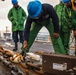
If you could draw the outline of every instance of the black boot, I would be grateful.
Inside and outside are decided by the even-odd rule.
[[[20,54],[23,56],[24,56],[24,52],[23,50]]]
[[[26,52],[24,51],[23,50],[20,54],[25,57],[26,57]]]
[[[17,43],[15,43],[15,49],[14,47],[13,51],[17,51],[18,49]]]

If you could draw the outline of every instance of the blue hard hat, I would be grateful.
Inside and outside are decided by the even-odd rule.
[[[12,0],[12,4],[14,4],[18,3],[18,0]]]
[[[28,7],[27,5],[27,9],[29,17],[34,18],[36,18],[40,13],[42,9],[42,5],[41,2],[36,0],[37,1],[33,1],[29,2]]]
[[[62,0],[63,4],[64,3],[70,2],[70,0]]]

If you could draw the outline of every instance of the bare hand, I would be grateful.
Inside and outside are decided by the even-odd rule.
[[[74,36],[76,37],[76,29],[74,32]]]
[[[59,34],[58,33],[54,33],[54,37],[57,38],[59,37]]]
[[[27,49],[27,44],[28,46],[26,39],[23,44],[25,45],[23,47],[26,51]]]

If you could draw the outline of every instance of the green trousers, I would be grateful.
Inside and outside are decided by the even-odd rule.
[[[63,46],[60,36],[57,38],[56,38],[53,36],[54,32],[54,28],[52,23],[51,20],[49,20],[44,22],[38,23],[33,23],[31,29],[30,28],[30,33],[28,43],[28,47],[26,51],[27,52],[29,52],[29,50],[33,43],[38,33],[43,26],[45,26],[49,32],[50,34],[51,40],[52,38],[52,42],[54,49],[55,53],[58,54],[65,54],[66,53]],[[23,47],[22,50],[24,50]]]
[[[60,36],[65,50],[67,55],[69,55],[70,51],[69,53],[69,48],[70,36],[70,31],[66,32],[64,32],[60,30]]]

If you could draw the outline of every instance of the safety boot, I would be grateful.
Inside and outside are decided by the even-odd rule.
[[[24,52],[23,50],[20,54],[23,56],[24,56]]]
[[[24,51],[23,50],[20,54],[25,57],[26,56],[26,52]]]

